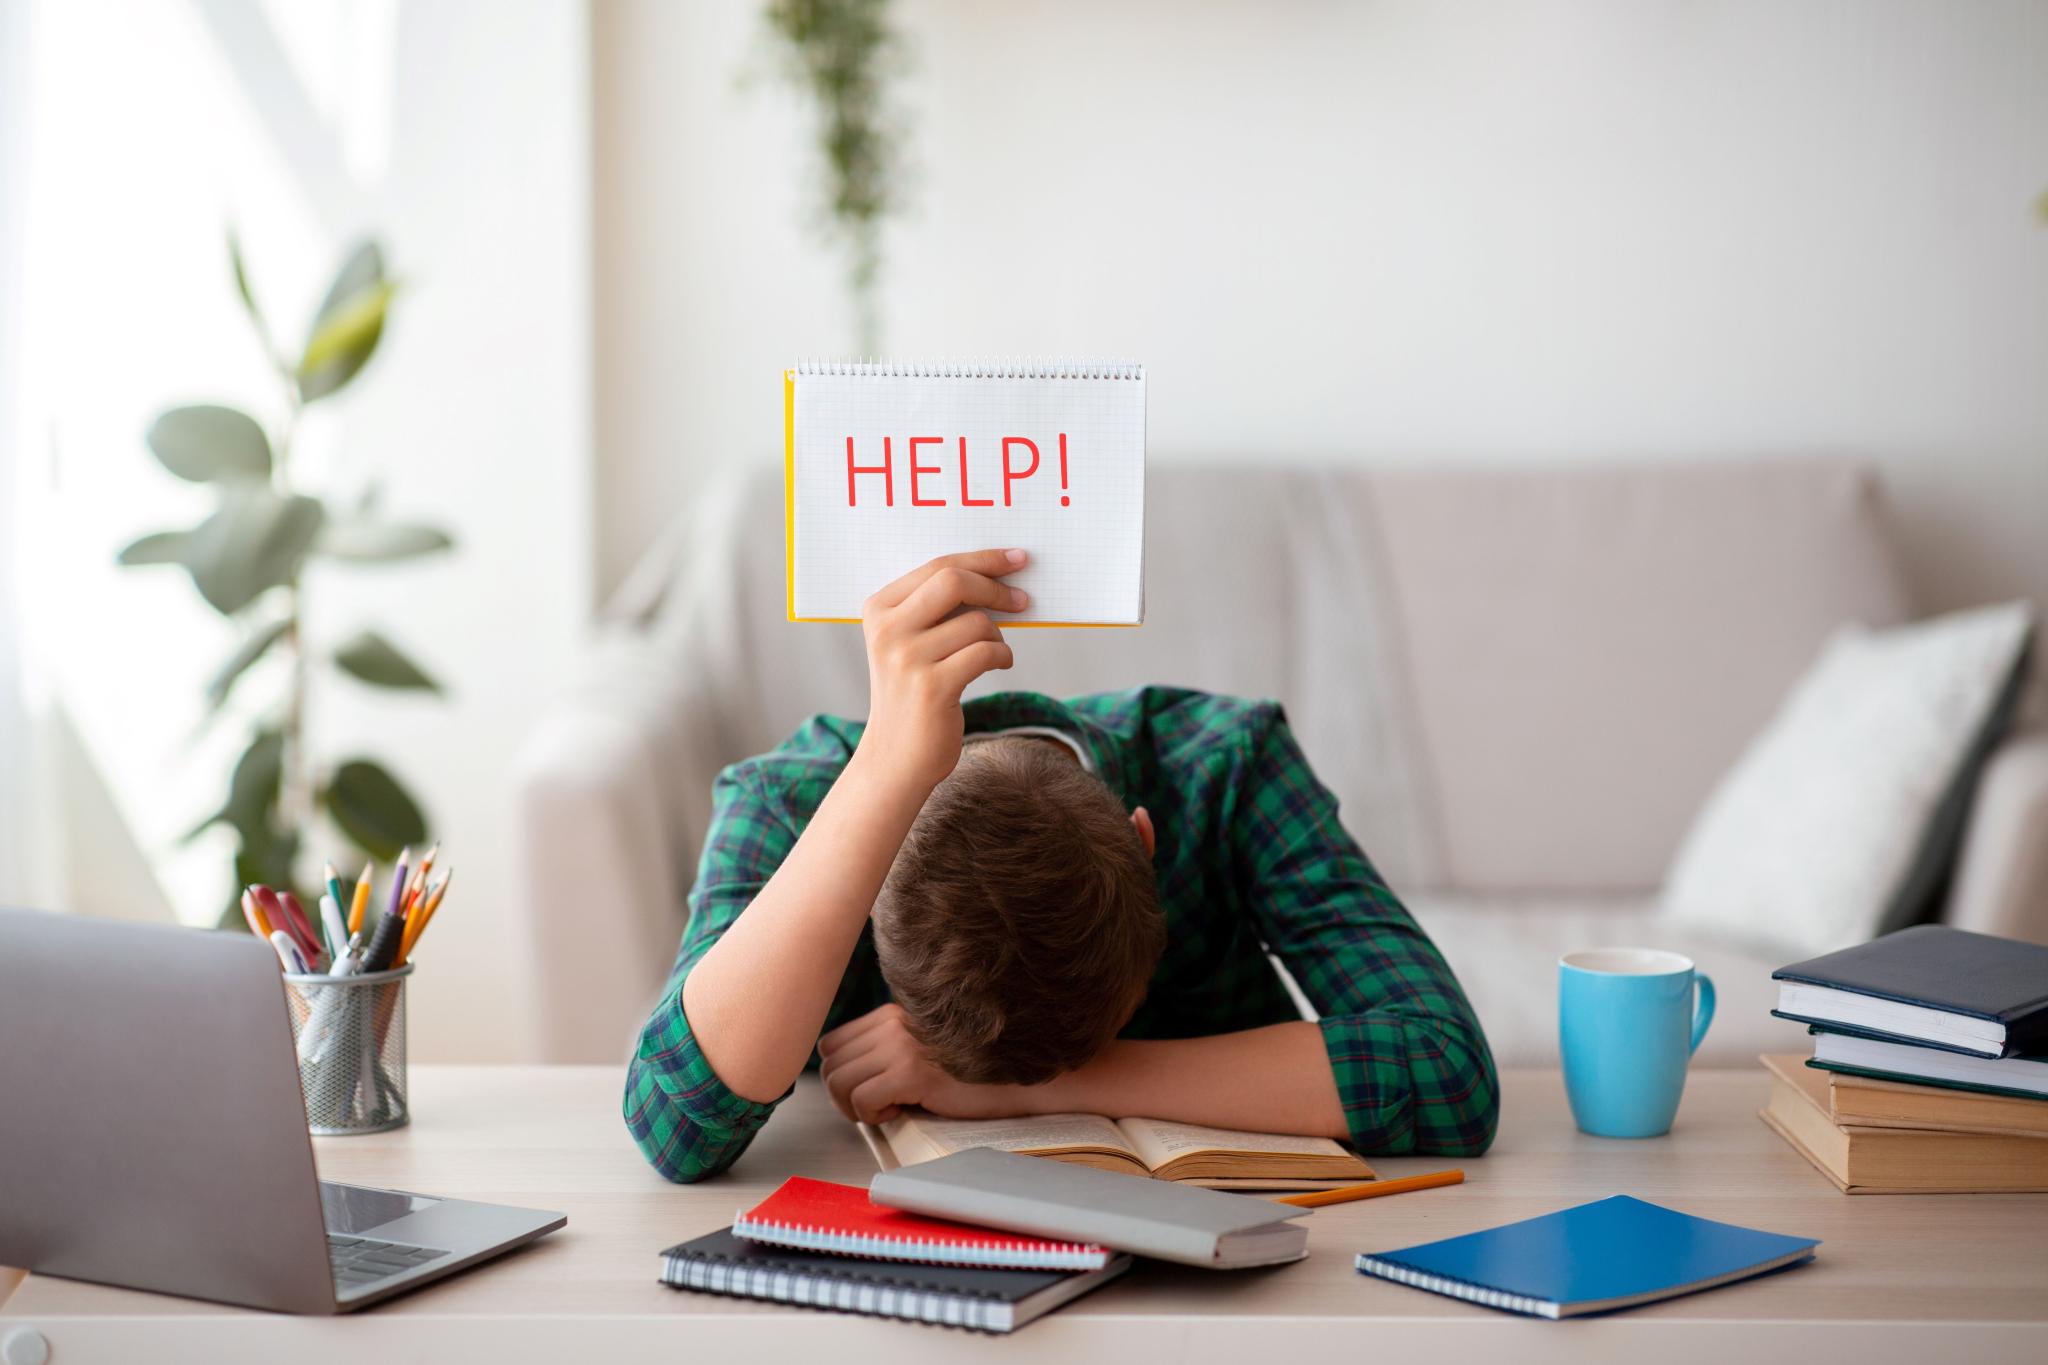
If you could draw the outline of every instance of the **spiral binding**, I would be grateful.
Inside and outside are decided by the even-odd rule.
[[[960,361],[803,360],[793,367],[797,375],[918,378],[1144,380],[1144,364],[1131,360],[1062,357],[1036,358],[980,359]]]
[[[740,1264],[715,1253],[670,1254],[666,1255],[664,1281],[680,1288],[926,1322],[983,1331],[1007,1330],[1012,1324],[1012,1307],[993,1294],[930,1288],[886,1276],[836,1274],[822,1269]]]
[[[968,1244],[950,1243],[908,1237],[845,1233],[828,1227],[755,1219],[740,1211],[731,1227],[734,1237],[807,1251],[888,1260],[917,1261],[933,1264],[1044,1270],[1096,1270],[1107,1264],[1108,1252],[1101,1247],[1080,1243],[1057,1243],[1047,1246],[1033,1246],[1006,1239],[986,1239]]]
[[[1559,1317],[1559,1306],[1547,1301],[1496,1289],[1451,1277],[1420,1271],[1361,1252],[1353,1262],[1358,1270],[1400,1283],[1495,1308],[1537,1316]]]

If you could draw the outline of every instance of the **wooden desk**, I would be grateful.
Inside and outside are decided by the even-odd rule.
[[[509,1257],[361,1314],[335,1319],[294,1318],[31,1276],[0,1310],[0,1340],[16,1325],[34,1325],[52,1344],[51,1365],[143,1360],[338,1362],[456,1359],[759,1361],[1029,1359],[1159,1365],[1166,1361],[1447,1360],[1806,1361],[2048,1361],[2048,1196],[1844,1196],[1784,1145],[1754,1114],[1769,1088],[1762,1069],[1694,1073],[1673,1134],[1647,1142],[1590,1138],[1574,1130],[1555,1073],[1508,1073],[1501,1138],[1490,1156],[1467,1164],[1468,1184],[1325,1209],[1311,1217],[1311,1259],[1283,1269],[1220,1275],[1154,1263],[1006,1339],[672,1291],[655,1283],[658,1250],[721,1226],[793,1171],[864,1184],[872,1169],[863,1147],[808,1078],[732,1174],[694,1188],[666,1185],[643,1164],[618,1119],[619,1073],[609,1068],[415,1068],[415,1124],[392,1134],[316,1142],[326,1178],[566,1210],[568,1227]],[[1813,1266],[1599,1320],[1557,1323],[1514,1317],[1357,1275],[1352,1255],[1471,1231],[1615,1193],[1629,1193],[1700,1215],[1825,1239]],[[1449,1164],[1420,1157],[1375,1163],[1390,1176]]]

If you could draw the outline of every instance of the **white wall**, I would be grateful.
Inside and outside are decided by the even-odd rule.
[[[904,92],[916,157],[914,212],[892,232],[884,330],[891,354],[1083,352],[1139,355],[1151,366],[1150,446],[1156,460],[1450,461],[1643,460],[1830,452],[1870,457],[1883,467],[1929,607],[2048,591],[2048,234],[2030,210],[2048,180],[2048,7],[2037,3],[1501,2],[968,3],[910,0],[897,14],[916,51]],[[774,76],[754,5],[617,0],[598,6],[595,30],[599,576],[612,584],[713,464],[777,459],[779,368],[804,354],[844,352],[852,334],[833,265],[801,227],[817,172],[802,108]]]

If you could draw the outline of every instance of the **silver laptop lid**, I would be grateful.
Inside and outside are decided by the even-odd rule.
[[[332,1312],[335,1305],[318,1185],[277,963],[271,947],[248,936],[0,909],[0,1262],[43,1273],[296,1312]]]

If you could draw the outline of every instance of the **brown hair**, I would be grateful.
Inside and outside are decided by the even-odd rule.
[[[1116,1034],[1142,999],[1165,940],[1151,859],[1119,800],[1107,786],[1046,741],[1011,737],[978,742],[926,801],[893,865],[873,913],[875,939],[883,976],[934,1064],[964,1081],[1033,1084],[1085,1063]]]

